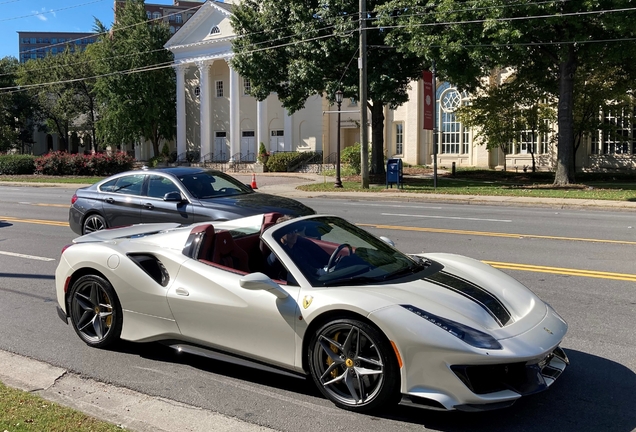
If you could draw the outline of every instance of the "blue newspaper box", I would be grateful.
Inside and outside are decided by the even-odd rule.
[[[386,176],[386,189],[391,185],[391,189],[394,183],[398,188],[403,187],[403,168],[402,159],[394,159],[387,159]]]

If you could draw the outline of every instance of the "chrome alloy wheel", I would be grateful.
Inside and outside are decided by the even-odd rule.
[[[368,410],[390,397],[395,383],[386,383],[386,364],[388,357],[387,348],[378,333],[371,327],[361,322],[350,320],[341,320],[341,322],[334,322],[322,328],[314,339],[313,348],[311,354],[311,365],[314,378],[323,393],[336,404],[352,410]],[[395,373],[391,364],[390,380],[394,380]]]
[[[74,283],[69,300],[71,323],[82,340],[92,346],[103,347],[117,340],[121,331],[121,318],[116,297],[109,283],[100,277],[87,274]]]

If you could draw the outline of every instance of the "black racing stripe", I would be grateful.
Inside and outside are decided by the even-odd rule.
[[[483,308],[503,327],[513,320],[509,312],[499,299],[481,287],[469,281],[446,272],[441,271],[423,279],[435,284],[454,291],[470,299],[478,304]]]

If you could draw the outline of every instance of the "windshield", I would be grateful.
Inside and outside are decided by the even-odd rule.
[[[180,181],[192,196],[198,199],[209,199],[221,197],[233,196],[246,194],[252,192],[252,190],[233,177],[217,171],[206,171],[197,173],[179,176]]]
[[[284,251],[313,286],[357,285],[381,283],[418,272],[427,267],[427,263],[407,256],[373,235],[338,217],[318,217],[290,223],[275,231],[271,236],[282,246]]]

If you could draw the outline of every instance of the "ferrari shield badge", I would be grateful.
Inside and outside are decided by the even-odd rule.
[[[309,295],[308,295],[303,298],[303,308],[306,309],[310,306],[313,300],[313,297]]]

